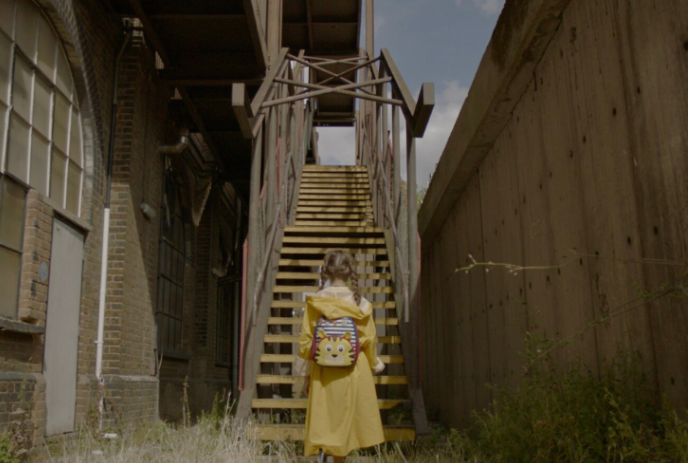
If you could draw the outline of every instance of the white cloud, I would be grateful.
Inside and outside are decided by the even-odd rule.
[[[427,185],[435,169],[465,99],[469,89],[460,85],[458,80],[443,83],[444,87],[436,96],[436,105],[423,138],[416,140],[417,160],[417,183],[419,187]],[[318,128],[319,140],[319,154],[323,165],[353,165],[355,161],[355,132],[353,128]],[[401,143],[402,163],[400,171],[402,177],[406,179],[406,168],[405,157],[406,149],[404,124],[402,123]],[[418,95],[419,91],[415,90],[414,96]]]
[[[468,3],[470,3],[484,13],[488,15],[499,14],[504,6],[505,0],[455,0],[458,6],[464,6]]]
[[[318,137],[318,151],[322,165],[351,165],[355,164],[355,133],[354,128],[328,127],[317,128]]]

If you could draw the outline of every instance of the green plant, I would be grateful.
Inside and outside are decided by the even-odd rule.
[[[550,341],[531,334],[528,340],[528,358],[533,361],[519,389],[513,393],[495,388],[495,399],[490,410],[475,414],[473,426],[464,431],[452,430],[447,440],[449,449],[461,449],[471,461],[516,462],[663,462],[688,461],[688,429],[686,423],[667,408],[658,411],[654,397],[640,368],[639,356],[621,350],[613,360],[603,363],[598,374],[590,371],[578,360],[563,366],[557,366],[548,354],[543,357],[541,352],[548,349]]]

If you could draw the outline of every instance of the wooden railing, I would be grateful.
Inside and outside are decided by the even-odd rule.
[[[429,433],[420,389],[418,280],[419,276],[419,249],[416,206],[416,160],[415,139],[423,136],[434,105],[434,85],[423,83],[417,103],[412,96],[389,52],[383,48],[379,57],[372,58],[364,55],[342,59],[333,59],[289,54],[286,48],[281,50],[252,101],[242,84],[234,84],[232,96],[233,107],[244,137],[253,140],[247,268],[242,346],[242,392],[237,412],[239,416],[248,416],[253,396],[260,355],[270,309],[270,302],[281,245],[282,227],[293,222],[300,176],[313,124],[314,98],[334,93],[359,99],[356,121],[356,163],[368,167],[374,214],[378,224],[390,230],[388,248],[393,269],[398,315],[403,322],[400,326],[405,365],[417,434]],[[407,176],[405,196],[401,187],[401,115],[405,119]],[[306,81],[305,68],[326,77],[318,82]],[[263,157],[266,161],[265,176],[261,177]],[[345,71],[333,72],[333,65],[344,67]],[[353,71],[359,75],[355,81],[348,79]],[[390,106],[392,122],[390,131],[388,122]]]
[[[261,352],[275,279],[284,227],[294,223],[301,175],[312,133],[313,108],[310,101],[299,100],[285,101],[295,90],[283,81],[304,82],[304,71],[297,66],[292,67],[286,57],[288,49],[282,49],[254,98],[250,99],[243,84],[234,84],[232,91],[232,105],[244,137],[253,141],[252,153],[248,235],[245,296],[242,309],[240,367],[239,388],[242,392],[237,413],[244,416],[248,415],[256,377],[259,367],[258,359]]]
[[[400,325],[406,373],[409,381],[409,389],[417,434],[429,433],[420,386],[420,334],[419,289],[420,249],[417,225],[416,191],[416,154],[415,139],[423,136],[434,106],[434,84],[423,83],[417,103],[413,98],[388,50],[382,48],[378,68],[370,67],[364,70],[361,83],[366,84],[373,95],[381,99],[360,101],[357,122],[357,164],[368,166],[373,207],[377,223],[391,231],[388,235],[388,249],[393,258],[393,274],[395,285],[398,316],[403,321]],[[406,188],[402,190],[401,171],[401,115],[405,119],[407,177]],[[391,129],[388,123],[391,105]]]

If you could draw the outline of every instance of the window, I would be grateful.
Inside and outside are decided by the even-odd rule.
[[[0,175],[0,316],[15,318],[17,310],[21,261],[25,203],[26,192],[23,187],[5,176]]]
[[[47,19],[31,0],[0,0],[0,173],[6,173],[55,200],[59,206],[79,216],[83,171],[83,148],[80,112],[76,100],[72,75],[62,44]]]
[[[160,352],[172,352],[181,353],[182,347],[183,282],[184,282],[185,250],[184,227],[182,219],[178,188],[169,174],[166,176],[162,207],[162,228],[160,248],[157,312],[158,334],[158,348]]]
[[[231,324],[230,316],[234,313],[235,295],[235,288],[236,284],[234,282],[222,283],[218,285],[217,317],[216,352],[216,364],[229,366],[231,361],[230,353],[231,353]]]
[[[239,286],[241,268],[239,263],[241,259],[237,234],[240,223],[236,222],[239,216],[237,209],[238,199],[234,190],[230,184],[225,183],[216,212],[213,238],[214,246],[217,250],[213,272],[218,278],[218,296],[216,308],[216,364],[231,367],[232,342],[235,337],[233,333],[235,328],[240,293]]]

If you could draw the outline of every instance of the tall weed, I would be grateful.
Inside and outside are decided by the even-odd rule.
[[[459,449],[466,454],[469,460],[477,458],[487,461],[498,462],[688,462],[688,425],[667,407],[659,411],[644,374],[640,370],[638,357],[621,352],[613,360],[602,365],[598,374],[589,371],[578,361],[559,368],[550,358],[538,358],[542,340],[530,339],[530,370],[516,393],[495,389],[497,397],[490,410],[475,415],[474,425],[464,431],[451,431],[448,448]]]

